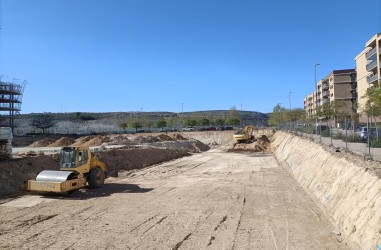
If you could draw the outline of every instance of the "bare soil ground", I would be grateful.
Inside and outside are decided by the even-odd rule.
[[[152,162],[147,163],[147,167],[140,169],[121,170],[133,165],[141,164],[150,155],[157,155],[169,149],[155,149],[164,151],[138,155],[142,149],[127,149],[118,155],[119,150],[104,152],[103,161],[120,166],[118,177],[107,179],[106,185],[99,189],[81,189],[71,197],[27,195],[6,202],[0,205],[0,249],[207,249],[348,249],[332,225],[316,205],[287,171],[280,166],[271,154],[252,152],[254,151],[226,152],[234,143],[230,134],[208,133],[210,134],[194,133],[194,137],[200,138],[206,136],[204,143],[214,145],[215,149],[157,165]],[[135,157],[136,162],[128,162],[129,157]]]

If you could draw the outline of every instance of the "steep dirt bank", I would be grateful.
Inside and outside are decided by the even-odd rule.
[[[289,170],[298,182],[316,198],[318,202],[330,216],[334,224],[340,229],[339,233],[353,243],[356,248],[367,249],[376,249],[377,244],[381,247],[381,180],[377,173],[379,173],[381,167],[379,163],[362,160],[361,158],[344,153],[338,153],[322,145],[317,144],[309,140],[281,132],[277,132],[272,143],[274,149],[274,153],[279,162]]]

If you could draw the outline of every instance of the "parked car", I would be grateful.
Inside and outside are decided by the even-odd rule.
[[[228,130],[233,130],[233,127],[229,126],[221,126],[220,129],[221,130],[223,131]]]
[[[190,126],[183,128],[182,131],[195,131],[195,128],[191,126]]]
[[[376,137],[377,135],[376,131],[377,132],[376,128],[372,127],[369,128],[369,133],[368,132],[368,127],[360,127],[355,130],[355,134],[363,140],[365,140],[364,141],[368,139],[368,134],[369,134],[369,138],[372,139]],[[381,136],[381,131],[379,128],[378,134],[379,132],[379,136]]]

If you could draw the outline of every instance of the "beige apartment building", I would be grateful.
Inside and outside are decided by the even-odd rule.
[[[316,91],[308,95],[304,100],[304,108],[308,118],[314,117],[316,113],[316,108],[330,102],[335,101],[340,102],[341,106],[339,110],[344,116],[349,116],[356,112],[357,92],[356,77],[356,73],[355,69],[346,69],[342,70],[334,70],[330,73],[324,78],[319,81],[316,86]]]
[[[314,92],[310,94],[305,98],[304,99],[304,109],[307,117],[309,118],[314,117],[315,113],[314,114],[315,110],[314,99],[315,92]]]
[[[378,33],[371,38],[371,39],[367,41],[365,45],[365,49],[358,54],[355,58],[357,75],[358,106],[359,120],[360,123],[364,123],[367,122],[367,117],[363,110],[367,100],[364,96],[368,88],[375,87],[380,87],[378,83],[380,81],[381,77],[381,33]]]

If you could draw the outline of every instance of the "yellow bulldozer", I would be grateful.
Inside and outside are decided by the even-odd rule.
[[[255,127],[251,125],[247,125],[249,126],[245,126],[242,130],[237,131],[233,136],[235,140],[237,140],[238,143],[251,143],[255,140],[255,136],[254,138],[253,134]]]
[[[28,180],[27,185],[27,191],[62,193],[69,193],[74,190],[79,189],[83,187],[96,188],[103,186],[105,178],[107,177],[107,169],[104,163],[94,158],[89,147],[63,147],[60,152],[60,171],[50,170],[44,170],[37,175],[36,180]]]

